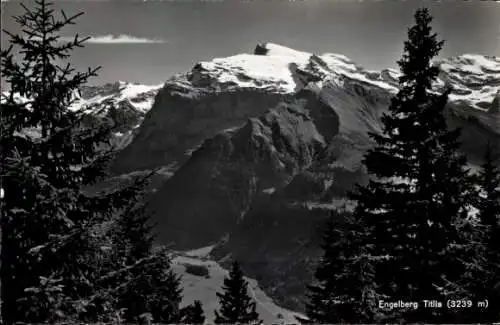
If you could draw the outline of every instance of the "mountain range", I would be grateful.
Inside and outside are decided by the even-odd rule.
[[[302,311],[305,286],[310,280],[320,253],[319,240],[324,222],[333,209],[351,209],[355,204],[345,198],[355,183],[367,183],[368,176],[362,162],[363,155],[373,144],[367,132],[381,132],[381,120],[398,88],[399,71],[388,69],[377,71],[367,70],[340,54],[316,54],[299,51],[271,43],[257,44],[253,52],[196,63],[190,71],[172,76],[163,85],[149,86],[121,82],[81,89],[74,109],[85,109],[96,118],[108,117],[118,125],[115,132],[116,158],[111,167],[112,177],[99,185],[100,189],[116,186],[153,170],[157,171],[145,205],[157,225],[158,241],[182,251],[215,245],[209,256],[223,265],[232,259],[238,259],[248,275],[256,279],[267,294],[290,310]],[[500,58],[473,54],[466,54],[433,62],[441,71],[432,91],[443,92],[448,86],[452,89],[445,114],[450,128],[460,127],[462,131],[462,149],[468,156],[472,169],[481,163],[486,143],[500,144]]]
[[[305,285],[311,278],[313,266],[319,256],[319,240],[323,222],[332,209],[350,209],[354,204],[346,199],[346,193],[357,183],[364,183],[369,179],[361,162],[364,152],[373,145],[367,133],[381,131],[380,117],[386,112],[392,97],[398,90],[399,71],[394,70],[368,71],[342,55],[306,53],[270,43],[258,44],[253,53],[236,55],[195,64],[190,71],[170,77],[158,92],[150,111],[146,115],[133,141],[118,154],[112,171],[117,175],[163,167],[166,171],[146,203],[158,227],[159,241],[183,250],[216,244],[211,256],[222,263],[232,258],[239,259],[250,276],[255,277],[268,293],[286,307],[301,311]],[[470,54],[435,61],[441,72],[433,87],[435,92],[442,92],[448,87],[452,88],[446,113],[450,128],[461,127],[463,150],[468,155],[472,168],[480,164],[486,142],[500,143],[500,58]]]

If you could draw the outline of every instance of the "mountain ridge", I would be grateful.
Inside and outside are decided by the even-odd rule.
[[[270,42],[257,46],[268,51],[264,54],[239,54],[225,58],[220,58],[196,63],[190,71],[178,74],[167,80],[155,105],[160,108],[147,113],[151,116],[145,118],[144,131],[139,131],[138,140],[123,152],[115,166],[116,173],[125,173],[140,169],[149,169],[157,165],[168,165],[173,162],[183,163],[189,157],[183,154],[199,144],[207,137],[213,136],[220,130],[237,126],[243,124],[247,118],[260,115],[267,109],[273,108],[281,101],[291,97],[310,82],[321,88],[324,82],[336,83],[342,88],[345,84],[353,92],[362,88],[393,93],[397,91],[398,72],[392,69],[387,69],[377,72],[365,70],[343,55],[335,54],[316,55],[291,49]],[[486,56],[475,56],[473,61],[470,54],[436,62],[445,68],[435,86],[437,90],[441,90],[449,83],[456,83],[456,88],[450,97],[455,106],[466,106],[483,111],[493,105],[495,90],[500,90],[500,73],[496,72],[500,64],[500,59],[493,57],[492,61],[477,60]],[[485,92],[464,88],[473,87],[480,80],[490,84]],[[225,104],[224,100],[235,103],[233,114],[219,108]],[[150,161],[138,164],[134,156],[148,154],[153,156]],[[468,71],[466,76],[457,76],[455,70],[449,68],[451,63],[460,65],[458,71]],[[224,123],[219,127],[219,121],[209,120],[211,116],[215,116],[218,112]],[[481,69],[487,68],[486,75],[478,75],[477,65]],[[153,130],[163,128],[165,139],[159,140],[161,133]],[[165,108],[170,111],[168,121],[164,113],[159,112]],[[158,137],[158,143],[149,141]],[[186,130],[180,129],[181,124]]]
[[[266,292],[286,307],[303,311],[300,299],[311,276],[310,265],[319,257],[316,237],[323,221],[330,211],[351,206],[344,196],[355,183],[365,183],[368,177],[361,162],[364,154],[373,144],[367,133],[381,131],[380,119],[389,106],[391,98],[397,91],[399,72],[388,69],[377,72],[365,70],[341,55],[314,55],[269,44],[260,46],[269,50],[265,55],[243,54],[197,64],[192,70],[169,79],[158,95],[152,109],[148,113],[137,136],[118,158],[124,171],[177,163],[174,173],[148,198],[147,207],[158,227],[159,241],[187,249],[216,244],[214,255],[221,262],[233,257],[241,261],[245,270],[262,284]],[[440,92],[450,85],[454,87],[446,113],[450,127],[461,127],[463,131],[463,149],[475,164],[481,160],[483,148],[477,143],[500,143],[500,116],[496,113],[497,93],[500,89],[500,59],[482,61],[482,56],[464,56],[437,62],[443,68],[433,91]]]
[[[391,97],[397,92],[396,81],[399,76],[397,72],[388,69],[378,73],[364,70],[344,56],[336,54],[315,55],[268,43],[260,46],[256,52],[267,50],[266,55],[242,54],[197,64],[189,73],[177,75],[168,80],[158,94],[152,108],[147,114],[134,140],[118,154],[115,167],[118,174],[173,165],[170,175],[147,202],[153,217],[160,226],[160,237],[194,248],[199,245],[213,244],[219,238],[231,230],[250,208],[254,200],[260,201],[261,192],[268,187],[278,192],[289,183],[322,188],[321,184],[338,177],[342,179],[341,185],[334,183],[317,195],[325,202],[335,198],[325,193],[344,193],[357,181],[364,181],[361,161],[366,150],[373,145],[367,132],[381,132],[380,119],[389,106]],[[438,93],[453,81],[456,89],[462,89],[450,102],[446,115],[451,127],[463,127],[464,149],[475,163],[482,157],[482,150],[476,141],[500,140],[499,116],[483,108],[480,103],[491,101],[491,108],[495,105],[494,90],[500,90],[500,60],[484,61],[482,56],[465,55],[438,62],[444,69],[434,87]],[[307,134],[318,134],[316,143],[323,141],[323,152],[311,159],[308,153],[296,146],[315,146],[303,137]],[[291,180],[316,164],[321,172],[321,181],[312,181],[307,177],[295,183]],[[482,80],[489,83],[485,91],[477,90],[477,83]],[[197,222],[204,224],[200,231],[191,230],[190,225]],[[264,153],[270,160],[260,167],[258,161]],[[265,126],[259,122],[275,118],[271,126]],[[228,192],[242,195],[236,200]],[[278,172],[279,166],[289,166],[282,172]],[[294,111],[300,119],[289,118]],[[464,75],[457,75],[457,71],[466,71]],[[242,157],[234,153],[246,151]],[[454,69],[449,62],[459,64]],[[462,91],[466,87],[471,87],[469,92]]]

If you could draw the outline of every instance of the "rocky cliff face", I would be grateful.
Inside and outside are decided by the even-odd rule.
[[[188,159],[193,149],[201,144],[206,138],[214,136],[218,131],[243,124],[250,117],[258,115],[277,105],[285,96],[278,94],[247,90],[228,92],[214,92],[195,89],[181,89],[178,84],[168,82],[160,92],[151,112],[147,114],[134,142],[120,153],[113,170],[119,174],[173,164],[181,164]]]
[[[397,90],[399,73],[393,70],[367,71],[343,56],[334,54],[314,55],[289,49],[273,44],[260,44],[254,54],[243,54],[196,64],[190,72],[172,77],[159,92],[152,109],[147,114],[136,137],[119,155],[114,168],[117,174],[169,165],[173,174],[148,200],[148,208],[159,227],[159,240],[179,248],[198,247],[216,242],[224,237],[213,254],[221,260],[230,257],[239,259],[250,274],[261,282],[269,293],[290,307],[301,309],[299,298],[304,294],[304,284],[309,280],[311,268],[319,253],[316,239],[323,221],[331,210],[341,207],[349,209],[351,203],[345,200],[345,194],[355,183],[367,181],[367,176],[360,161],[364,153],[372,144],[366,132],[380,132],[380,119]],[[461,127],[463,131],[463,149],[475,164],[479,162],[485,142],[500,143],[500,119],[498,104],[498,93],[500,89],[500,59],[475,55],[465,55],[436,62],[442,72],[434,86],[436,91],[442,91],[446,85],[454,87],[446,114],[451,127]]]
[[[146,117],[134,142],[118,157],[114,170],[118,173],[122,173],[172,164],[179,164],[186,161],[193,148],[200,145],[206,138],[214,136],[219,131],[244,124],[248,118],[258,116],[273,108],[281,101],[292,97],[296,86],[288,65],[296,61],[306,64],[309,54],[275,46],[276,53],[264,56],[243,54],[196,64],[190,72],[177,75],[168,80],[156,99],[153,108]]]
[[[217,242],[222,235],[231,231],[244,217],[253,204],[268,192],[288,184],[293,177],[310,166],[322,156],[324,156],[330,142],[337,131],[338,117],[335,112],[321,102],[320,97],[313,92],[303,91],[296,99],[285,101],[259,117],[249,118],[246,123],[238,127],[224,130],[204,141],[201,145],[179,169],[148,202],[149,207],[160,227],[161,236],[175,242],[177,246],[185,248],[198,247],[203,244]]]

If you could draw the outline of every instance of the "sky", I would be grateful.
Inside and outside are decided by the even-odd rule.
[[[102,65],[98,78],[94,78],[90,83],[97,84],[119,80],[149,84],[162,83],[175,73],[184,72],[192,68],[197,62],[244,53],[251,53],[258,43],[267,41],[305,51],[321,54],[326,52],[344,54],[360,65],[368,69],[395,68],[402,51],[407,30],[413,23],[413,14],[418,7],[428,7],[434,19],[434,29],[446,43],[441,53],[442,57],[471,53],[500,56],[500,1],[471,1],[370,0],[322,0],[292,1],[283,0],[155,1],[110,0],[106,1],[55,0],[55,9],[64,9],[67,14],[84,13],[74,24],[63,30],[63,36],[72,37],[77,33],[83,36],[92,36],[85,48],[76,50],[71,61],[78,70]],[[31,1],[2,0],[2,28],[15,33],[19,33],[19,28],[10,16],[22,14],[21,1],[30,7]],[[2,35],[1,48],[8,46],[8,38]]]

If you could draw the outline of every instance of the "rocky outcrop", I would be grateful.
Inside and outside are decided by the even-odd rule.
[[[258,55],[266,55],[269,51],[265,44],[258,44],[255,48],[253,54]]]

